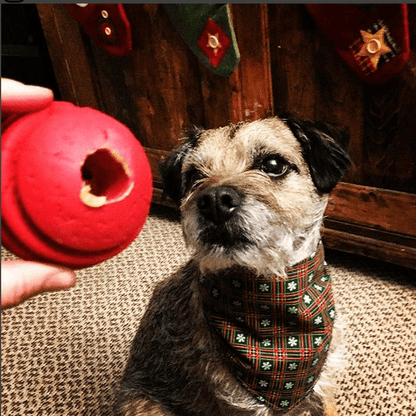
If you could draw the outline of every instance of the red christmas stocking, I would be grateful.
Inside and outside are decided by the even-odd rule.
[[[119,4],[66,4],[65,6],[79,25],[98,45],[109,53],[116,56],[124,56],[130,53],[132,49],[132,39],[130,23],[125,13],[123,5]]]
[[[352,4],[315,4],[306,6],[317,24],[324,34],[329,37],[340,56],[362,81],[374,84],[383,84],[399,73],[408,59],[410,52],[407,8],[407,4],[356,5]]]

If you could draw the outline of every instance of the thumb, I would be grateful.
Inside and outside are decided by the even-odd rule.
[[[22,83],[11,79],[1,78],[1,101],[2,119],[4,114],[22,114],[35,111],[38,111],[50,105],[54,98],[52,90],[40,86],[28,85]]]
[[[33,296],[41,293],[67,289],[75,285],[76,279],[75,272],[69,269],[35,262],[31,262],[20,260],[8,261],[2,262],[1,269],[2,276],[1,283],[1,308],[6,309],[19,304]]]

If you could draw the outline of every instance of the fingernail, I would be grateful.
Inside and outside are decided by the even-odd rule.
[[[75,272],[69,270],[67,271],[61,271],[51,275],[49,279],[48,280],[48,285],[52,288],[69,288],[74,286],[76,282],[76,277]]]

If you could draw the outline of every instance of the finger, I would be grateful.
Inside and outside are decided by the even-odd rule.
[[[38,111],[48,106],[53,100],[53,93],[50,89],[38,86],[26,85],[17,81],[5,78],[1,78],[1,101],[2,119],[11,114],[22,114],[35,111]]]
[[[40,293],[67,289],[74,286],[76,281],[76,277],[74,271],[67,269],[41,263],[17,260],[15,261],[6,261],[2,263],[1,269],[2,273],[1,290],[1,308],[6,309],[19,304],[31,297]]]

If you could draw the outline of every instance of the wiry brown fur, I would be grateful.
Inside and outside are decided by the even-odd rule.
[[[182,168],[183,173],[191,168],[198,169],[206,176],[196,189],[186,195],[182,202],[183,223],[185,239],[189,245],[195,248],[195,254],[203,270],[228,267],[237,262],[258,270],[258,274],[283,274],[286,266],[300,261],[315,249],[318,242],[323,211],[327,202],[327,195],[318,193],[310,177],[309,169],[302,155],[301,146],[284,123],[275,118],[240,125],[237,131],[234,126],[207,131],[184,162]],[[229,185],[244,193],[245,201],[235,221],[243,232],[250,232],[252,238],[257,239],[252,250],[246,247],[242,250],[224,254],[215,247],[204,248],[199,235],[204,229],[195,206],[199,196],[206,188]],[[283,179],[276,182],[261,170],[250,168],[257,157],[271,154],[280,154],[299,171],[291,172]],[[251,218],[254,213],[258,218]]]
[[[161,170],[167,184],[170,178],[180,179],[181,184],[170,183],[175,189],[167,190],[174,200],[182,200],[183,229],[187,243],[195,250],[193,259],[173,276],[157,286],[133,342],[129,360],[124,374],[116,408],[116,415],[135,416],[147,415],[214,416],[272,416],[277,414],[251,396],[232,375],[221,354],[216,336],[206,322],[198,287],[198,278],[208,270],[219,270],[237,263],[256,271],[260,275],[284,274],[284,268],[309,255],[316,248],[329,188],[335,186],[348,164],[348,160],[330,137],[311,126],[288,121],[290,128],[277,117],[208,131],[198,131],[173,153]],[[206,237],[211,231],[218,240],[215,228],[201,213],[199,202],[205,190],[223,187],[236,189],[242,198],[230,220],[220,225],[231,241],[226,248],[220,242],[208,243]],[[329,357],[314,391],[299,405],[287,414],[291,416],[324,416],[324,403],[330,395],[335,363],[335,351],[341,341],[335,324]],[[282,158],[288,167],[283,175],[272,175],[263,169],[262,160],[270,155]],[[332,166],[318,168],[320,155],[309,154],[307,134],[321,147],[323,155]],[[327,176],[332,174],[333,178],[319,177],[323,168]],[[233,238],[242,237],[241,243],[233,245]],[[194,183],[188,179],[198,172]]]

